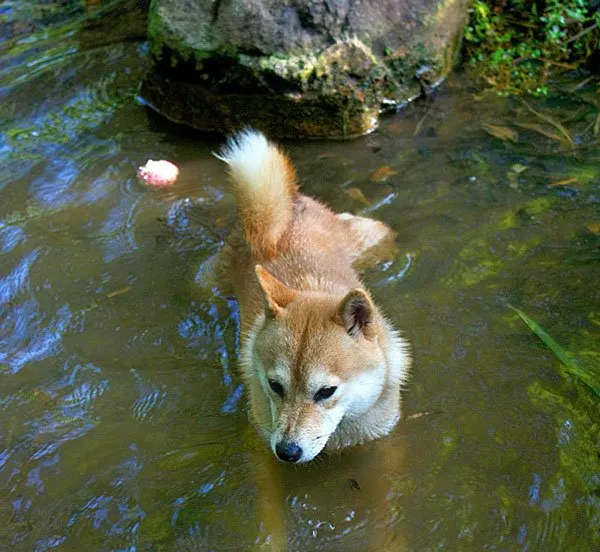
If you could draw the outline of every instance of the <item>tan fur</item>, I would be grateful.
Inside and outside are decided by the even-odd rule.
[[[229,165],[241,226],[233,231],[223,252],[225,265],[232,276],[233,289],[238,299],[241,322],[241,366],[249,396],[253,420],[275,452],[278,442],[294,442],[304,451],[298,462],[310,461],[324,448],[337,449],[367,441],[389,433],[400,417],[400,388],[407,378],[410,361],[405,342],[381,314],[352,267],[396,234],[383,223],[347,214],[336,215],[321,203],[298,192],[293,169],[287,157],[259,133],[247,131],[230,140],[219,157]],[[336,386],[335,394],[325,400],[314,400],[318,390]],[[285,389],[283,398],[273,391],[268,380],[274,380]]]

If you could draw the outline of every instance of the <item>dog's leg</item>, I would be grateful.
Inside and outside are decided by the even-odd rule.
[[[376,220],[346,213],[335,215],[345,229],[350,241],[350,245],[352,249],[352,261],[355,269],[361,271],[383,261],[392,260],[396,257],[398,250],[396,242],[397,233],[384,223]]]
[[[281,469],[273,455],[265,445],[256,436],[255,429],[249,426],[246,432],[246,443],[250,456],[249,460],[253,482],[256,489],[255,506],[255,517],[259,531],[253,549],[257,551],[284,552],[287,547],[287,533],[284,513],[286,507],[282,490]]]
[[[231,247],[226,243],[219,251],[201,262],[195,275],[194,282],[201,292],[204,292],[208,295],[212,295],[214,289],[218,289],[220,294],[225,295],[233,295],[233,289],[230,275],[231,273]]]

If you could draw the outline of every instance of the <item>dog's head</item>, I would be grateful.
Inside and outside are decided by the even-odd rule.
[[[370,409],[382,392],[387,370],[385,357],[380,344],[381,320],[372,301],[365,291],[356,288],[343,296],[321,293],[296,291],[283,284],[259,265],[256,271],[264,297],[265,320],[255,337],[250,361],[271,412],[270,443],[274,453],[281,460],[300,463],[310,461],[322,450],[342,419],[357,419]]]

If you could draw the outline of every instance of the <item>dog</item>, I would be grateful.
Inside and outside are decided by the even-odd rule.
[[[238,223],[229,236],[220,255],[220,273],[229,278],[239,306],[240,322],[240,367],[249,399],[252,420],[279,460],[298,464],[312,461],[322,450],[333,451],[360,444],[387,435],[395,426],[401,415],[401,391],[407,380],[411,361],[408,344],[381,312],[358,276],[356,268],[368,257],[376,257],[381,246],[395,241],[395,232],[382,222],[346,213],[336,214],[323,204],[299,192],[295,170],[285,153],[258,131],[246,130],[231,137],[216,156],[227,164],[238,213]]]

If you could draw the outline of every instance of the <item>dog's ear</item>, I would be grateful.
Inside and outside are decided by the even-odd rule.
[[[287,306],[297,297],[298,292],[290,288],[271,275],[265,268],[260,265],[256,265],[255,270],[257,278],[263,292],[269,315],[276,317],[283,315]]]
[[[360,289],[354,289],[347,294],[338,307],[336,318],[336,322],[344,327],[349,336],[356,337],[361,334],[368,339],[372,339],[375,334],[373,329],[374,309],[374,305],[366,292]]]

